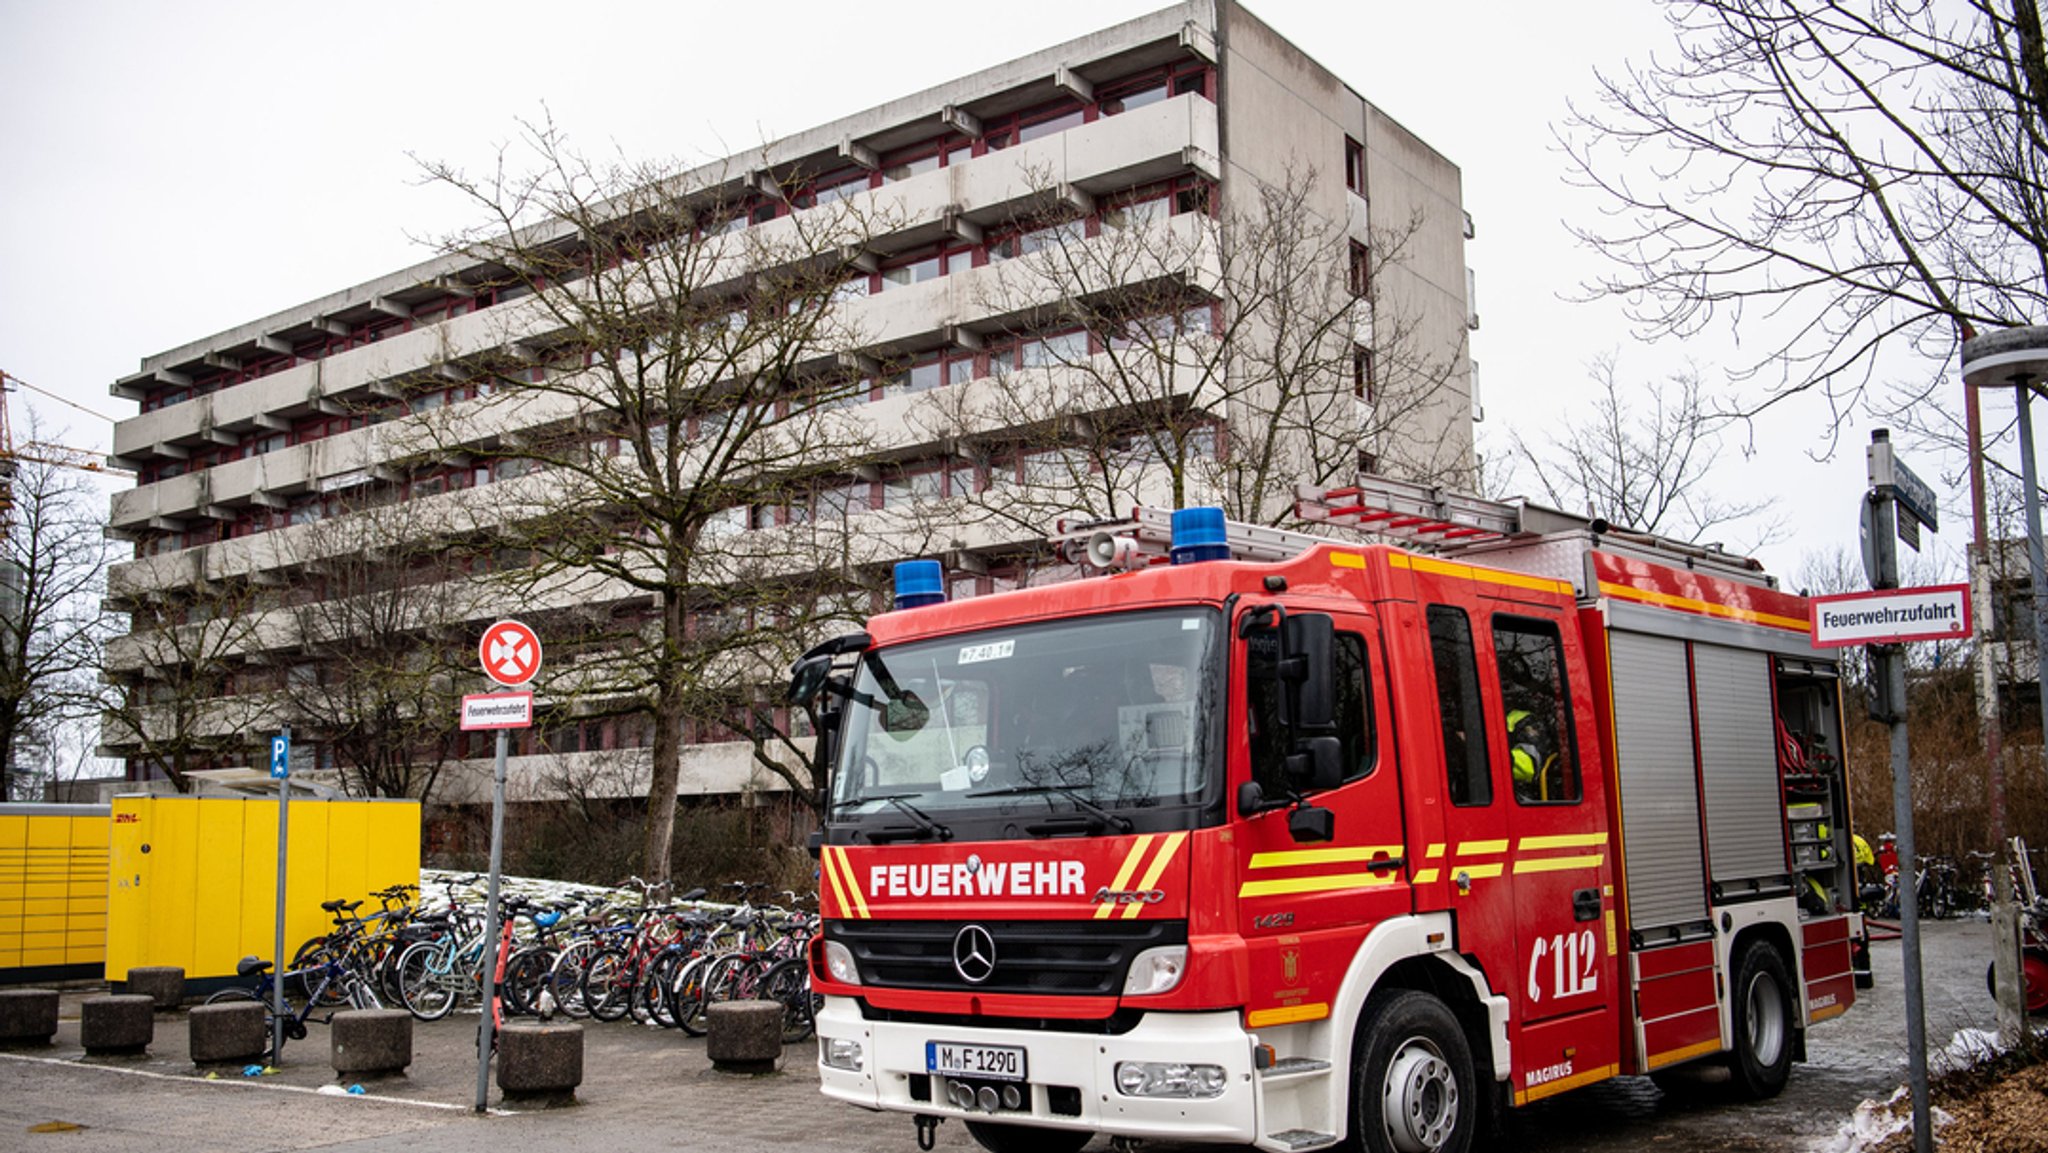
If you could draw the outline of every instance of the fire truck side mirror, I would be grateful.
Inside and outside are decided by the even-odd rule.
[[[1298,843],[1327,842],[1334,839],[1335,815],[1330,809],[1306,805],[1295,808],[1289,815],[1288,827],[1291,838]]]
[[[833,657],[828,655],[817,655],[804,657],[794,665],[787,696],[791,704],[806,705],[817,699],[824,687],[832,669]]]
[[[1334,715],[1334,625],[1331,616],[1317,612],[1286,616],[1282,626],[1288,679],[1287,699],[1292,727],[1316,735],[1330,731]]]
[[[1286,768],[1289,779],[1299,791],[1310,792],[1335,788],[1343,782],[1342,743],[1339,738],[1332,736],[1317,736],[1304,739],[1297,743],[1296,751],[1287,757]]]

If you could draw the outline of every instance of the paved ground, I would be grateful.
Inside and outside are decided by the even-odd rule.
[[[507,1153],[541,1149],[824,1150],[911,1150],[914,1146],[911,1122],[824,1102],[817,1093],[810,1045],[791,1047],[782,1073],[737,1078],[712,1071],[700,1040],[627,1024],[592,1025],[587,1034],[586,1079],[573,1109],[505,1112],[493,1086],[490,1116],[472,1112],[476,1075],[473,1017],[417,1026],[414,1064],[405,1078],[367,1085],[369,1097],[334,1097],[317,1091],[333,1082],[324,1027],[288,1049],[280,1074],[250,1081],[229,1070],[217,1081],[198,1080],[188,1059],[183,1014],[161,1015],[148,1058],[88,1062],[78,1045],[77,1003],[83,992],[68,993],[56,1046],[34,1053],[0,1054],[0,1149],[175,1153],[301,1150]],[[1879,984],[1850,1014],[1815,1027],[1808,1064],[1797,1068],[1786,1094],[1760,1106],[1728,1104],[1708,1077],[1666,1094],[1646,1079],[1624,1078],[1556,1099],[1516,1115],[1501,1147],[1543,1153],[1653,1149],[1668,1153],[1705,1153],[1710,1150],[1796,1151],[1809,1149],[1866,1097],[1886,1097],[1903,1078],[1904,1048],[1897,944],[1874,950]],[[1993,1011],[1982,981],[1989,932],[1978,922],[1931,924],[1927,937],[1929,1036],[1939,1046],[1962,1027],[1989,1027]],[[938,1132],[941,1149],[972,1148],[964,1128],[948,1124]],[[36,1131],[52,1122],[78,1127]]]

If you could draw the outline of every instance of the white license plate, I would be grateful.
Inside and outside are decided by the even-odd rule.
[[[929,1041],[927,1045],[927,1071],[935,1075],[1006,1081],[1025,1081],[1027,1077],[1026,1051],[1021,1047],[995,1046]]]

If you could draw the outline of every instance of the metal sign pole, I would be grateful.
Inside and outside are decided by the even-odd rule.
[[[287,1015],[284,991],[287,964],[284,951],[287,898],[290,727],[286,724],[272,746],[272,776],[277,779],[279,790],[273,967],[271,1063],[280,1063]]]
[[[490,857],[487,887],[486,930],[482,960],[482,999],[475,1111],[483,1114],[487,1107],[490,1062],[495,1034],[493,1011],[500,929],[500,886],[502,866],[503,829],[509,738],[509,730],[500,728],[496,734]]]
[[[1902,960],[1914,1153],[1932,1153],[1929,1085],[1927,1067],[1921,940],[1920,934],[1907,717],[1905,648],[1901,644],[1871,645],[1872,665],[1870,671],[1884,721],[1888,722],[1895,826],[1899,859],[1899,894]],[[1898,588],[1896,518],[1903,514],[1893,488],[1894,464],[1886,430],[1874,430],[1869,454],[1872,489],[1867,497],[1871,531],[1865,543],[1873,588]]]

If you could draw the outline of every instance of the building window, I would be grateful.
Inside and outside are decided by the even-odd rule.
[[[1366,166],[1364,145],[1347,137],[1345,144],[1345,163],[1346,185],[1349,190],[1362,198],[1366,196]]]
[[[1363,345],[1354,345],[1352,359],[1353,387],[1355,397],[1368,404],[1376,402],[1375,360],[1373,350]]]
[[[1349,288],[1353,296],[1361,298],[1369,297],[1371,288],[1371,272],[1370,251],[1367,245],[1353,240],[1350,245],[1348,265],[1348,280]]]

